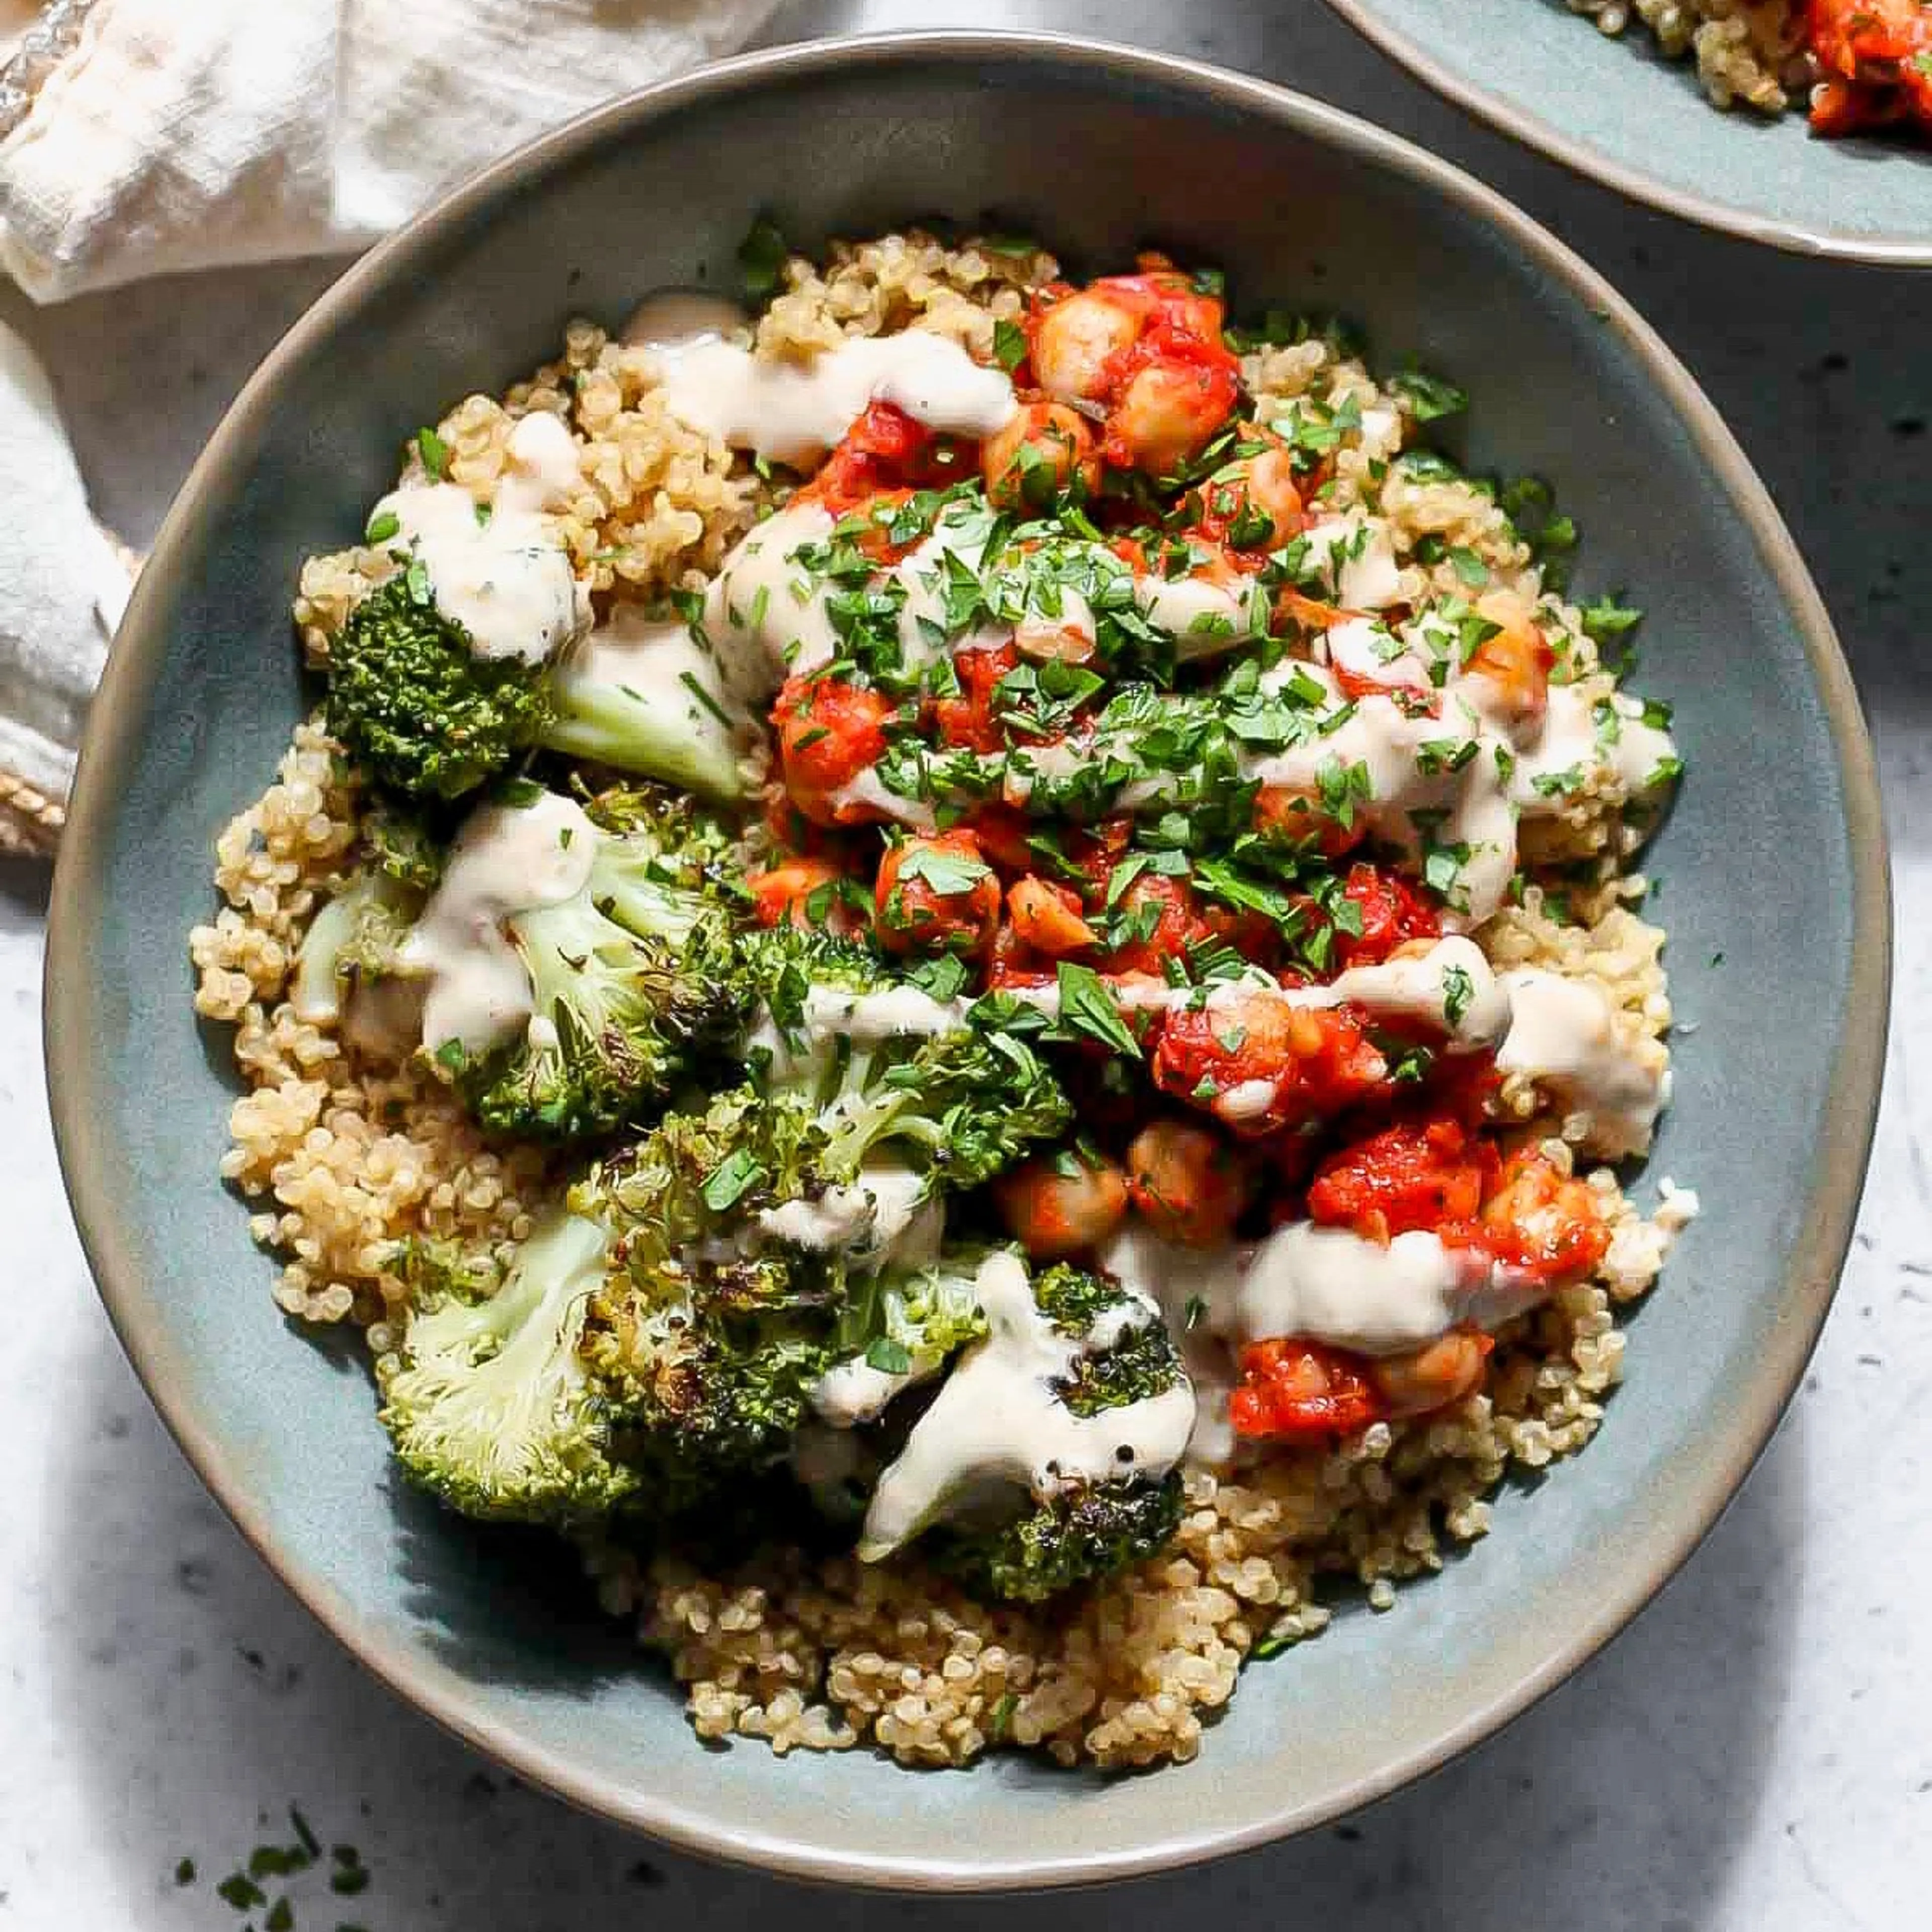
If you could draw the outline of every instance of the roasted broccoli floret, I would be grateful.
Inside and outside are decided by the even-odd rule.
[[[946,1536],[936,1552],[943,1566],[976,1596],[1036,1604],[1145,1561],[1166,1546],[1178,1527],[1184,1508],[1182,1477],[1177,1469],[1154,1481],[1128,1479],[1071,1484],[1059,1488],[1018,1517],[992,1529]]]
[[[464,1267],[435,1253],[420,1257],[414,1275],[422,1306],[408,1319],[396,1360],[382,1365],[382,1420],[409,1476],[463,1514],[490,1520],[562,1522],[605,1514],[637,1490],[639,1475],[615,1456],[612,1410],[580,1350],[587,1307],[607,1269],[607,1234],[595,1221],[560,1213],[539,1226],[520,1249],[500,1288],[473,1300]]]
[[[988,1328],[984,1339],[968,1345],[878,1483],[868,1509],[859,1553],[875,1561],[930,1530],[934,1558],[976,1591],[1005,1599],[1039,1602],[1152,1556],[1171,1538],[1180,1516],[1180,1485],[1176,1468],[1193,1424],[1194,1397],[1157,1308],[1138,1293],[1070,1268],[1054,1267],[1033,1282],[1016,1255],[995,1250],[978,1268],[975,1292]]]
[[[553,714],[548,669],[518,657],[484,658],[473,651],[468,634],[436,608],[427,578],[413,568],[377,587],[358,602],[329,648],[325,718],[328,730],[380,784],[411,797],[450,800],[470,792],[509,765],[534,743]]]
[[[366,806],[362,814],[361,830],[368,867],[381,872],[398,884],[426,895],[440,882],[447,855],[448,838],[453,826],[442,822],[448,814],[405,809],[390,800],[379,799]]]
[[[813,1273],[734,1238],[758,1210],[797,1191],[809,1123],[742,1088],[714,1099],[704,1114],[670,1114],[629,1149],[602,1165],[572,1193],[574,1207],[600,1214],[616,1232],[610,1268],[591,1302],[583,1348],[586,1360],[626,1422],[627,1454],[651,1472],[649,1500],[659,1509],[692,1502],[721,1481],[768,1468],[782,1458],[806,1413],[811,1388],[829,1364],[836,1312],[832,1286]]]
[[[290,992],[298,1013],[308,1020],[339,1018],[346,1001],[359,989],[406,972],[399,951],[423,904],[423,893],[372,862],[350,874],[316,914],[302,940]]]
[[[602,801],[592,820],[596,847],[583,889],[566,900],[512,914],[505,926],[531,985],[532,1019],[508,1043],[472,1059],[460,1046],[433,1042],[439,1065],[453,1078],[482,1126],[493,1132],[565,1141],[605,1134],[661,1100],[704,1052],[728,1040],[744,1021],[728,893],[711,880],[718,835],[704,820],[636,792]],[[597,818],[626,830],[598,830]]]
[[[954,1018],[918,991],[894,979],[874,955],[854,943],[782,927],[753,936],[744,945],[752,984],[762,1001],[770,1036],[754,1056],[754,1072],[774,1103],[810,1106],[818,1113],[823,1141],[817,1175],[826,1187],[854,1183],[865,1166],[883,1158],[928,1175],[929,1190],[976,1186],[1017,1160],[1034,1143],[1060,1135],[1072,1121],[1071,1105],[1054,1076],[1024,1040],[981,1024],[969,1013]]]
[[[850,1178],[877,1150],[885,1148],[926,1168],[938,1184],[961,1189],[979,1185],[1017,1161],[1032,1144],[1060,1136],[1071,1122],[1071,1106],[1055,1077],[1026,1042],[1016,1037],[968,1027],[917,1042],[905,1058],[886,1051],[854,1055],[844,1088],[826,1111],[824,1172],[834,1179]]]
[[[832,1342],[832,1363],[814,1394],[814,1406],[829,1420],[844,1429],[875,1419],[901,1392],[935,1376],[960,1349],[985,1334],[987,1323],[979,1303],[977,1280],[982,1251],[962,1248],[947,1251],[928,1266],[884,1269],[849,1279]]]
[[[757,784],[760,726],[729,696],[706,652],[686,633],[666,627],[632,653],[580,648],[565,654],[550,679],[551,717],[540,734],[545,748],[673,784],[718,803],[734,803],[748,796]]]

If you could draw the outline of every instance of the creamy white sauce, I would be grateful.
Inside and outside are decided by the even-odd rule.
[[[908,798],[890,790],[884,784],[875,767],[867,767],[857,772],[845,785],[825,794],[826,801],[836,810],[860,806],[878,812],[887,820],[928,833],[938,829],[936,811],[922,800]]]
[[[1434,842],[1444,848],[1468,848],[1453,882],[1445,923],[1474,928],[1499,908],[1515,868],[1516,812],[1502,784],[1493,755],[1494,744],[1478,740],[1478,752],[1456,771],[1440,758],[1431,767],[1425,748],[1470,738],[1468,721],[1408,713],[1394,699],[1371,694],[1361,698],[1337,728],[1277,752],[1244,760],[1245,776],[1318,796],[1322,771],[1334,762],[1365,773],[1368,797],[1356,800],[1355,810],[1376,833],[1419,863],[1425,856],[1417,813],[1443,814]],[[1301,665],[1302,675],[1327,684],[1336,706],[1343,700],[1325,671]]]
[[[1345,609],[1357,611],[1376,610],[1404,600],[1410,587],[1398,562],[1388,526],[1382,520],[1352,512],[1317,523],[1304,532],[1309,565],[1318,569],[1334,602]]]
[[[754,527],[728,554],[706,592],[704,625],[718,649],[724,674],[746,701],[763,704],[791,672],[808,673],[832,660],[838,646],[826,611],[824,586],[793,559],[799,549],[825,541],[836,520],[815,502],[790,506]]]
[[[599,836],[581,808],[572,801],[545,791],[529,806],[485,805],[470,814],[452,849],[440,883],[400,950],[404,965],[428,976],[422,1021],[422,1043],[432,1054],[454,1042],[472,1055],[486,1053],[512,1038],[532,1018],[532,991],[528,973],[505,928],[514,915],[566,902],[584,889]]]
[[[1678,754],[1675,741],[1668,731],[1643,722],[1644,706],[1640,700],[1619,692],[1610,699],[1618,718],[1616,740],[1606,748],[1610,763],[1631,796],[1639,796],[1666,782]]]
[[[1544,1299],[1548,1290],[1472,1249],[1450,1247],[1433,1234],[1417,1230],[1397,1234],[1385,1246],[1348,1230],[1303,1222],[1287,1223],[1256,1246],[1226,1296],[1210,1303],[1208,1325],[1240,1344],[1280,1336],[1301,1336],[1374,1357],[1407,1353],[1465,1324],[1493,1329]]]
[[[1214,1112],[1232,1124],[1264,1116],[1274,1106],[1279,1093],[1278,1082],[1259,1078],[1239,1082],[1221,1092],[1214,1102]]]
[[[1494,1330],[1538,1304],[1548,1291],[1477,1252],[1448,1248],[1433,1234],[1414,1231],[1398,1235],[1385,1247],[1346,1230],[1291,1222],[1260,1243],[1204,1250],[1163,1242],[1144,1222],[1131,1222],[1100,1251],[1102,1270],[1157,1303],[1180,1347],[1198,1406],[1186,1454],[1193,1463],[1224,1465],[1238,1447],[1228,1416],[1227,1399],[1238,1381],[1237,1354],[1249,1342],[1294,1336],[1373,1356],[1406,1355],[1460,1326]]]
[[[1507,788],[1511,800],[1526,816],[1559,810],[1577,788],[1570,781],[1578,777],[1586,782],[1604,766],[1591,704],[1573,685],[1552,685],[1540,722],[1518,730],[1515,735],[1516,763]],[[1474,676],[1462,681],[1472,700],[1480,697],[1487,680]]]
[[[673,289],[658,291],[646,298],[623,325],[620,338],[625,346],[658,351],[680,350],[702,341],[728,339],[748,328],[747,317],[737,304],[719,296],[695,290]]]
[[[1291,989],[1288,997],[1300,1003],[1317,991],[1333,995],[1334,1000],[1357,1003],[1379,1017],[1412,1020],[1443,1034],[1450,1052],[1482,1052],[1496,1045],[1509,1030],[1511,1017],[1510,999],[1479,946],[1466,938],[1453,935],[1381,963],[1349,968],[1323,988]]]
[[[506,446],[507,466],[499,481],[494,500],[496,508],[536,512],[566,508],[583,485],[580,448],[566,424],[558,416],[544,410],[532,410],[518,419],[511,431]]]
[[[815,1252],[845,1253],[868,1268],[926,1266],[936,1257],[944,1231],[944,1205],[932,1195],[928,1178],[898,1162],[883,1161],[863,1163],[854,1184],[832,1186],[816,1200],[795,1199],[760,1212],[759,1230],[771,1239]]]
[[[1172,635],[1176,659],[1183,662],[1221,653],[1259,634],[1250,614],[1258,610],[1264,621],[1271,606],[1264,597],[1256,604],[1247,586],[1232,586],[1197,576],[1172,579],[1145,574],[1136,576],[1136,603],[1150,622]]]
[[[1330,665],[1384,686],[1426,692],[1432,688],[1428,664],[1414,647],[1405,647],[1390,655],[1391,644],[1403,642],[1377,619],[1358,616],[1331,627],[1322,638],[1322,648]]]
[[[879,1479],[857,1549],[862,1561],[878,1561],[928,1526],[1006,1486],[1047,1496],[1069,1482],[1162,1474],[1181,1458],[1194,1424],[1196,1399],[1184,1381],[1150,1400],[1081,1418],[1055,1396],[1054,1383],[1066,1378],[1085,1349],[1082,1341],[1060,1334],[1036,1306],[1026,1268],[1012,1253],[992,1253],[980,1268],[976,1287],[988,1333],[963,1352],[931,1406],[914,1426],[902,1454]],[[1150,1301],[1144,1318],[1156,1318]]]
[[[809,1398],[815,1413],[834,1431],[845,1432],[877,1419],[899,1394],[937,1372],[937,1365],[921,1372],[914,1366],[898,1372],[878,1369],[861,1356],[833,1365],[812,1385]]]
[[[689,426],[730,445],[794,466],[806,466],[837,443],[872,402],[889,402],[933,430],[983,440],[1006,427],[1017,409],[1012,384],[1003,371],[980,366],[956,342],[922,329],[870,338],[853,337],[805,362],[762,357],[716,334],[692,336],[686,316],[673,338],[643,343],[655,351],[668,407]]]
[[[1670,1078],[1663,1048],[1624,1027],[1606,995],[1593,983],[1540,969],[1525,968],[1505,974],[1502,980],[1513,1012],[1512,1024],[1496,1058],[1500,1070],[1525,1076],[1547,1087],[1561,1102],[1588,1118],[1586,1145],[1611,1158],[1642,1154],[1650,1144],[1658,1118],[1670,1098]]]
[[[545,512],[567,501],[581,482],[577,446],[567,428],[556,417],[537,411],[520,419],[508,441],[508,465],[484,521],[468,490],[453,483],[413,483],[391,493],[377,503],[371,519],[392,514],[398,528],[385,546],[410,551],[425,570],[437,609],[466,631],[477,657],[542,663],[581,634],[590,620],[590,601]]]
[[[831,513],[810,502],[790,506],[749,531],[728,556],[706,594],[704,626],[746,699],[763,700],[788,675],[809,675],[834,661],[841,646],[828,610],[828,598],[840,588],[796,562],[798,550],[824,542],[836,525]],[[944,634],[946,556],[956,554],[976,572],[980,566],[988,523],[985,516],[954,506],[919,545],[879,576],[904,590],[898,626],[905,668],[914,671],[948,654]],[[1010,632],[990,633],[988,644],[1005,643]],[[969,640],[950,647],[968,649]]]
[[[794,1037],[788,1040],[766,1016],[747,1042],[748,1050],[768,1056],[773,1074],[784,1079],[800,1077],[822,1063],[824,1049],[835,1040],[848,1039],[856,1048],[868,1048],[890,1040],[944,1035],[964,1028],[972,1002],[963,998],[938,1000],[916,988],[902,984],[861,994],[816,986],[807,990]]]
[[[814,987],[808,993],[805,1004],[805,1026],[808,1032],[845,1036],[860,1046],[872,1046],[890,1040],[917,1036],[937,1036],[957,1031],[964,1025],[971,1001],[962,998],[941,1000],[910,985],[898,985],[859,994]]]

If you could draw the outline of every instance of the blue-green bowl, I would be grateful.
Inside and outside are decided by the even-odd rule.
[[[1710,1526],[1772,1430],[1824,1318],[1852,1224],[1878,1090],[1888,965],[1887,885],[1875,778],[1853,691],[1821,604],[1761,484],[1686,371],[1608,285],[1500,199],[1426,154],[1322,105],[1207,68],[1064,40],[956,34],[808,46],[736,62],[607,107],[488,172],[352,270],[269,358],[211,442],[157,543],[96,700],[55,892],[46,1024],[60,1150],[82,1236],[114,1322],[158,1406],[209,1486],[290,1586],[373,1670],[423,1710],[534,1781],[683,1846],[811,1876],[928,1888],[1072,1882],[1169,1866],[1306,1828],[1400,1785],[1482,1738],[1570,1672],[1649,1598]],[[204,1033],[192,1016],[185,936],[210,911],[209,844],[227,818],[260,792],[304,703],[286,613],[300,559],[351,536],[412,427],[470,389],[498,390],[550,353],[572,313],[615,320],[653,285],[732,280],[734,244],[763,208],[808,243],[937,213],[1040,233],[1081,266],[1119,262],[1150,239],[1227,267],[1237,302],[1344,308],[1391,361],[1413,353],[1474,391],[1469,460],[1549,475],[1586,532],[1585,582],[1628,587],[1648,606],[1646,688],[1676,700],[1690,776],[1661,843],[1681,1014],[1695,1021],[1655,1166],[1700,1188],[1706,1206],[1634,1334],[1629,1379],[1590,1450],[1531,1494],[1506,1494],[1486,1541],[1384,1616],[1345,1612],[1320,1641],[1252,1672],[1194,1765],[1109,1780],[1007,1758],[962,1772],[915,1774],[868,1754],[778,1760],[759,1743],[700,1749],[663,1669],[598,1621],[550,1546],[487,1539],[398,1486],[362,1373],[284,1325],[241,1205],[215,1178],[233,1089],[224,1033]]]
[[[1744,106],[1720,111],[1702,94],[1692,60],[1666,61],[1636,15],[1621,38],[1606,38],[1560,0],[1329,0],[1337,12],[1420,80],[1508,135],[1618,191],[1690,220],[1794,252],[1909,266],[1932,265],[1932,146],[1899,131],[1826,139],[1810,132],[1802,100],[1774,121]]]

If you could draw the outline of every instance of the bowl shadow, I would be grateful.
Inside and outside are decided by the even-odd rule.
[[[329,1832],[358,1834],[382,1888],[382,1919],[422,1932],[560,1932],[648,1910],[656,1922],[731,1930],[795,1911],[852,1932],[983,1923],[986,1903],[821,1890],[665,1850],[544,1796],[494,1768],[393,1698],[316,1626],[242,1542],[162,1431],[104,1323],[79,1366],[67,1439],[54,1445],[55,1519],[68,1527],[50,1558],[57,1604],[47,1689],[92,1800],[127,1846],[120,1869],[161,1881],[186,1848],[209,1863],[242,1853],[296,1799]],[[1796,1409],[1709,1542],[1631,1628],[1558,1692],[1471,1756],[1338,1826],[1210,1867],[1072,1894],[1019,1898],[999,1907],[1013,1932],[1084,1932],[1162,1926],[1204,1909],[1233,1926],[1275,1925],[1291,1900],[1298,1923],[1346,1918],[1359,1932],[1534,1924],[1550,1898],[1594,1898],[1599,1922],[1682,1932],[1708,1922],[1734,1858],[1749,1838],[1784,1704],[1803,1556],[1806,1425]],[[391,1493],[430,1644],[481,1671],[584,1682],[598,1672],[657,1669],[596,1610],[568,1561],[532,1566],[518,1534],[451,1537],[432,1502],[398,1484]]]

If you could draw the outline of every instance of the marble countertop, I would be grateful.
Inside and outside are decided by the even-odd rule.
[[[1002,1906],[1015,1928],[1155,1926],[1180,1913],[1226,1925],[1613,1928],[1783,1932],[1921,1925],[1932,1818],[1932,1227],[1925,1151],[1932,1027],[1932,689],[1922,613],[1932,607],[1932,548],[1924,539],[1932,371],[1915,323],[1932,318],[1932,278],[1809,263],[1711,237],[1624,204],[1466,123],[1373,58],[1314,0],[1210,4],[810,0],[782,10],[770,38],[918,23],[1040,24],[1172,48],[1302,86],[1406,132],[1486,177],[1569,239],[1634,298],[1708,386],[1777,495],[1840,625],[1876,734],[1893,842],[1900,946],[1887,1096],[1855,1252],[1804,1391],[1723,1524],[1656,1604],[1579,1677],[1484,1749],[1343,1826],[1210,1868],[1114,1892]],[[314,1625],[227,1525],[155,1421],[95,1302],[62,1200],[46,1121],[37,1022],[45,875],[0,867],[0,1088],[9,1156],[0,1172],[13,1340],[0,1357],[0,1461],[11,1473],[0,1527],[0,1932],[171,1932],[243,1923],[209,1888],[299,1804],[323,1839],[358,1844],[372,1877],[366,1893],[334,1896],[312,1875],[297,1891],[298,1923],[388,1932],[562,1932],[635,1923],[726,1928],[784,1918],[862,1931],[979,1923],[988,1907],[806,1890],[659,1851],[520,1786],[395,1702]],[[0,312],[32,334],[52,367],[103,514],[142,541],[249,368],[334,272],[323,263],[157,284],[36,314],[1,295]]]

